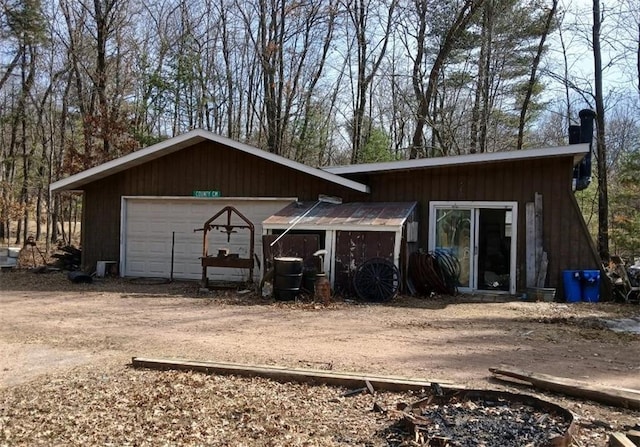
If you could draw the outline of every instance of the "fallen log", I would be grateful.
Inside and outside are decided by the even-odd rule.
[[[233,375],[247,377],[263,377],[283,382],[317,383],[354,389],[365,388],[361,391],[368,391],[367,380],[374,389],[392,391],[417,391],[431,387],[431,381],[424,379],[414,379],[388,376],[366,375],[355,373],[342,373],[323,370],[301,369],[294,369],[274,366],[250,365],[237,364],[233,363],[205,362],[182,360],[169,360],[132,357],[132,367],[165,370],[195,371],[210,374]],[[438,379],[439,384],[444,382]]]
[[[513,379],[530,383],[535,388],[561,393],[569,396],[596,401],[597,402],[618,407],[637,410],[640,409],[640,391],[630,389],[606,387],[576,380],[543,374],[524,371],[516,368],[503,367],[501,368],[489,368],[490,372],[500,380],[509,380],[499,376],[504,376]]]

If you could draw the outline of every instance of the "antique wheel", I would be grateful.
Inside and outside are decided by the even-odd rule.
[[[378,258],[374,258],[368,260],[359,266],[356,271],[354,276],[353,283],[354,289],[358,297],[363,300],[380,302],[391,300],[396,294],[399,288],[399,280],[400,276],[399,271],[393,263],[384,259]]]

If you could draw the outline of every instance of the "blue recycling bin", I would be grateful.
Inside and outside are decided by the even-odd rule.
[[[582,301],[589,302],[599,302],[600,286],[600,270],[583,270],[581,274],[582,284]]]
[[[563,278],[564,294],[566,302],[572,302],[570,303],[579,302],[582,300],[582,284],[581,277],[582,279],[581,271],[577,270],[564,270],[563,273]]]

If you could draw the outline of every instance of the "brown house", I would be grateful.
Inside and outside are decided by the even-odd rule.
[[[316,169],[202,130],[195,130],[58,181],[49,186],[51,191],[83,191],[82,249],[84,270],[95,270],[97,261],[116,261],[122,276],[168,277],[170,270],[175,278],[200,278],[198,259],[203,250],[202,233],[193,232],[225,205],[234,206],[255,224],[256,255],[261,256],[262,222],[294,201],[315,202],[321,194],[341,197],[343,202],[417,202],[416,214],[418,247],[429,250],[438,249],[455,254],[462,263],[461,287],[465,290],[502,290],[514,294],[526,287],[532,219],[527,223],[527,204],[535,201],[536,193],[541,195],[542,215],[541,247],[548,255],[548,271],[545,286],[561,287],[562,271],[568,269],[599,269],[598,256],[572,191],[572,170],[590,149],[588,143],[562,147]],[[228,245],[231,252],[247,255],[248,235],[219,232],[216,246]],[[243,276],[243,271],[228,271],[219,278],[235,279]]]

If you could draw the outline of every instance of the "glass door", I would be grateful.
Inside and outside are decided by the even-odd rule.
[[[480,290],[515,293],[516,289],[516,232],[517,202],[430,202],[429,250],[435,251],[442,250],[456,257],[460,264],[459,289],[464,292]]]
[[[456,257],[460,263],[460,273],[458,287],[466,289],[473,287],[471,274],[472,270],[473,251],[472,236],[472,209],[446,208],[437,208],[435,218],[436,222],[435,231],[435,249],[444,251]]]
[[[477,210],[477,226],[478,230],[477,259],[476,263],[478,275],[477,289],[484,290],[509,291],[511,274],[510,270],[511,262],[511,231],[512,211],[505,209],[491,209],[483,208]]]

